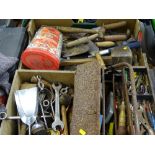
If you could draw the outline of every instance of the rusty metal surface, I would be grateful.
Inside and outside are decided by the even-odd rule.
[[[135,126],[135,134],[139,135],[140,134],[140,130],[139,121],[137,110],[138,112],[138,105],[136,93],[135,82],[134,76],[134,72],[132,66],[130,64],[123,62],[124,63],[119,63],[112,66],[114,68],[122,68],[127,67],[129,70],[130,78],[131,82],[131,86],[132,100],[134,114],[135,122],[134,120]]]
[[[63,57],[68,57],[80,55],[85,53],[88,52],[89,48],[89,46],[85,44],[84,44],[71,48],[65,49],[65,51],[63,51]]]
[[[125,68],[123,71],[123,79],[122,77],[123,81],[124,94],[126,106],[127,118],[128,134],[130,134],[134,135],[135,134],[133,126],[132,116],[130,106],[130,102],[129,98],[128,93],[127,85],[125,77]]]
[[[73,104],[72,121],[71,119],[70,134],[73,135],[77,135],[79,134],[79,130],[82,129],[86,132],[87,135],[99,135],[100,133],[100,124],[99,120],[100,112],[100,96],[101,90],[100,92],[101,86],[101,69],[96,60],[92,62],[81,65],[78,66],[77,69],[75,77],[75,83],[74,87],[75,91]]]

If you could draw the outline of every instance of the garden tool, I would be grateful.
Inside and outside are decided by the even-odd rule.
[[[18,89],[15,93],[15,99],[17,107],[18,112],[21,119],[23,123],[24,123],[29,126],[29,136],[31,133],[31,126],[36,120],[37,115],[38,111],[38,100],[37,96],[38,92],[37,87],[34,87],[34,88],[19,90]]]

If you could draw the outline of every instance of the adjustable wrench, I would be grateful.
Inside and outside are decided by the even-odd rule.
[[[59,92],[62,86],[61,82],[60,84],[59,82],[58,85],[57,85],[53,83],[52,86],[53,90],[54,88],[55,94],[55,113],[54,122],[52,123],[52,127],[54,131],[57,131],[59,128],[59,130],[63,130],[64,129],[64,125],[62,121],[60,119],[60,107],[59,96]]]

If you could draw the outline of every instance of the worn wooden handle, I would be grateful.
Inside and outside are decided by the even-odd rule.
[[[128,39],[126,38],[128,38],[126,34],[121,34],[123,35],[105,35],[104,38],[105,41],[123,41]]]
[[[68,27],[58,26],[55,28],[62,32],[67,33],[92,33],[92,34],[100,32],[98,31],[100,30],[92,29],[78,28]]]
[[[96,45],[99,47],[106,47],[104,48],[109,47],[115,46],[115,42],[109,41],[105,41],[103,42],[96,42]]]
[[[82,64],[93,61],[94,60],[95,60],[94,56],[93,58],[89,58],[77,59],[63,60],[61,61],[60,65],[62,66],[66,66],[77,65]],[[110,56],[104,56],[103,60],[105,60],[103,61],[107,63],[105,64],[111,64],[112,62],[112,57]]]
[[[65,105],[61,105],[61,110],[62,120],[64,124],[64,129],[63,133],[64,135],[68,135],[68,129],[67,118],[66,109]]]
[[[125,21],[122,21],[118,22],[105,25],[104,26],[105,29],[107,30],[119,28],[127,25],[127,22]]]
[[[105,64],[100,54],[98,53],[96,53],[96,58],[99,63],[101,66],[101,68],[102,66],[105,70],[106,68]]]
[[[99,36],[99,34],[94,34],[88,37],[83,37],[73,41],[71,41],[66,44],[66,47],[71,47],[76,46],[81,44],[86,43],[90,40],[93,40]]]

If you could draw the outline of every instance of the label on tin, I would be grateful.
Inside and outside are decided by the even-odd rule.
[[[41,27],[36,33],[33,39],[29,45],[28,48],[33,48],[45,51],[45,52],[49,52],[49,53],[53,54],[59,59],[61,55],[62,45],[63,37],[62,39],[62,34],[56,29],[52,27]]]

